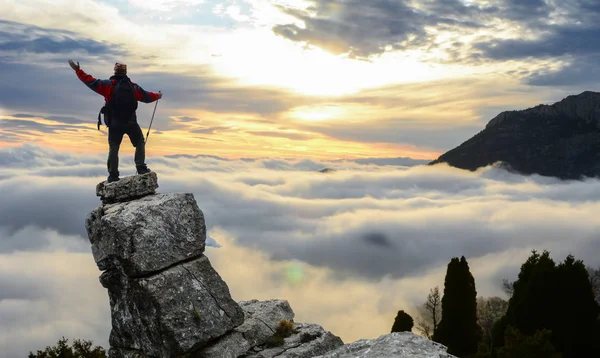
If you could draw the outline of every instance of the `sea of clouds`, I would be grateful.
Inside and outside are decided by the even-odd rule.
[[[381,165],[381,161],[330,161],[271,159],[247,159],[229,160],[212,156],[150,156],[147,163],[159,176],[160,192],[192,192],[205,216],[209,236],[206,254],[228,285],[235,300],[281,298],[289,301],[296,314],[296,321],[319,323],[348,342],[361,338],[375,338],[390,331],[396,312],[401,309],[416,315],[416,306],[423,302],[431,287],[443,284],[446,265],[452,257],[465,255],[476,281],[478,296],[502,295],[502,278],[515,279],[520,267],[532,250],[549,250],[557,262],[572,254],[594,268],[600,265],[600,204],[600,180],[565,181],[539,176],[521,176],[493,166],[471,172],[445,166],[407,166]],[[98,283],[99,272],[93,260],[84,226],[85,216],[99,204],[94,185],[106,178],[106,155],[91,155],[57,151],[31,144],[0,149],[0,358],[17,357],[55,343],[61,337],[90,339],[108,349],[110,315],[107,291]],[[121,175],[133,175],[132,151],[124,148],[121,157]],[[329,173],[318,172],[325,167],[336,170]]]

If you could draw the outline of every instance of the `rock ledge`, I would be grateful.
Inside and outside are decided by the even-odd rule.
[[[156,173],[151,172],[145,174],[128,176],[122,178],[118,181],[110,183],[106,181],[99,183],[96,187],[96,195],[101,198],[102,203],[112,203],[128,201],[144,197],[145,196],[155,194],[158,187],[159,187]]]

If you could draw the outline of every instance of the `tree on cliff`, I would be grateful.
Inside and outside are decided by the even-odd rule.
[[[479,342],[481,341],[482,332],[477,322],[477,296],[474,278],[470,272],[468,264],[464,256],[459,259],[455,257],[448,264],[444,287],[444,292],[442,300],[442,318],[432,339],[448,347],[448,353],[462,357],[476,354]]]
[[[398,311],[398,312],[391,330],[391,332],[402,332],[406,331],[411,332],[413,327],[413,318],[402,310]]]
[[[600,312],[600,308],[594,298],[594,294],[587,270],[582,261],[576,260],[570,255],[558,266],[550,257],[548,251],[544,251],[541,255],[534,250],[532,254],[522,266],[517,280],[514,284],[514,293],[510,300],[506,315],[500,320],[494,330],[495,346],[506,346],[504,338],[508,326],[512,326],[526,336],[532,336],[538,331],[544,329],[550,330],[552,334],[551,341],[554,347],[567,358],[592,356],[596,353],[594,339],[597,332],[597,317]]]
[[[436,286],[430,290],[430,292],[427,297],[426,301],[419,309],[420,318],[418,319],[416,328],[424,335],[431,340],[441,318],[441,297],[439,291],[439,287]]]
[[[75,339],[71,347],[68,343],[68,339],[62,337],[58,342],[56,346],[50,347],[48,345],[44,351],[38,350],[34,355],[31,351],[28,358],[106,358],[106,352],[101,346],[92,347],[92,343],[91,341]]]

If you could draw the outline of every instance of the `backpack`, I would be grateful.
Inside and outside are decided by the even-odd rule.
[[[98,131],[101,123],[100,117],[104,113],[104,122],[108,128],[113,124],[124,124],[130,121],[134,115],[138,107],[138,103],[133,86],[129,78],[126,77],[113,84],[113,92],[109,101],[101,109],[98,115]]]

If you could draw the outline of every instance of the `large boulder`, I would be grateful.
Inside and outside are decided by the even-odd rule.
[[[107,270],[119,263],[129,276],[140,276],[159,271],[179,262],[198,257],[205,251],[206,231],[203,213],[199,208],[192,194],[156,194],[132,201],[101,206],[88,215],[86,226],[88,237],[92,245],[92,252],[100,270]]]
[[[395,332],[381,336],[376,339],[363,339],[345,345],[327,353],[322,355],[314,356],[314,358],[354,358],[358,357],[365,358],[388,358],[392,357],[413,358],[458,358],[447,353],[447,348],[440,344],[432,341],[424,337],[408,332]]]
[[[104,203],[89,214],[86,220],[86,226],[95,262],[101,271],[100,282],[108,291],[112,321],[112,330],[109,337],[111,358],[145,357],[150,358],[187,356],[193,354],[232,330],[244,322],[244,313],[239,305],[232,299],[228,287],[211,265],[209,260],[204,254],[206,235],[204,217],[192,194],[155,194],[157,174],[152,173],[124,178],[114,183],[100,183],[96,188]]]
[[[198,259],[169,268],[159,273],[143,278],[129,278],[122,274],[111,270],[101,275],[101,281],[104,287],[108,288],[111,306],[113,328],[109,340],[111,347],[122,347],[144,352],[147,356],[164,357],[179,355],[199,349],[243,323],[244,313],[238,304],[231,299],[227,286],[210,264],[209,259],[203,255]]]

